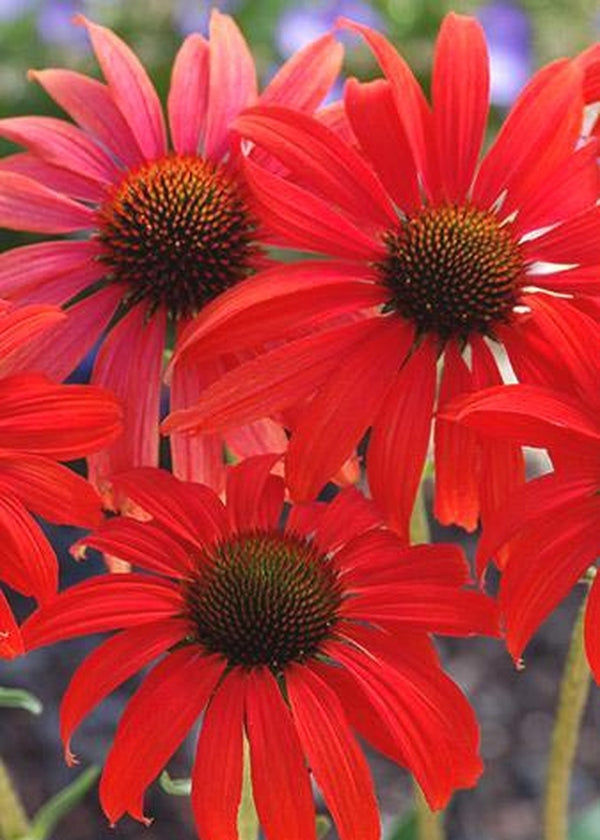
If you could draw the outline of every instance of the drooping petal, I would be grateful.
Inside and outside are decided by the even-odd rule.
[[[407,362],[388,391],[383,405],[374,423],[367,457],[367,472],[372,496],[386,516],[386,522],[408,540],[410,519],[418,486],[420,481],[429,441],[436,381],[436,349],[432,341],[426,340]]]
[[[211,14],[209,40],[210,51],[209,68],[209,89],[206,116],[206,127],[204,145],[205,154],[208,159],[218,162],[225,152],[232,122],[242,110],[255,101],[257,93],[256,72],[253,59],[243,35],[232,18],[213,9]]]
[[[308,666],[292,666],[286,670],[286,683],[293,715],[300,740],[310,766],[335,822],[341,840],[379,840],[380,830],[378,809],[368,765],[360,748],[350,731],[342,705],[336,695],[318,675]]]
[[[436,45],[432,87],[433,107],[433,124],[445,199],[450,202],[464,202],[472,182],[483,140],[489,105],[489,62],[484,32],[479,22],[473,18],[450,13],[444,18]]]
[[[225,668],[225,662],[219,656],[202,654],[197,646],[187,646],[171,653],[150,673],[128,704],[118,726],[114,741],[104,766],[99,789],[102,808],[113,825],[125,812],[144,823],[143,800],[144,792],[180,745],[207,704]]]
[[[227,474],[227,509],[232,530],[239,532],[246,532],[256,530],[276,530],[281,515],[284,498],[285,486],[283,481],[279,476],[271,475],[271,471],[280,458],[279,454],[250,457],[234,467],[230,467]]]
[[[0,502],[0,536],[2,547],[0,554],[0,578],[22,594],[33,597],[40,603],[50,603],[56,594],[58,586],[58,566],[55,555],[41,529],[16,496],[10,492],[2,495]]]
[[[172,72],[168,101],[169,122],[173,144],[177,154],[197,155],[205,126],[209,79],[209,46],[206,40],[196,32],[185,39],[175,59]]]
[[[286,459],[286,476],[292,497],[300,501],[308,501],[315,497],[327,481],[331,479],[351,454],[368,428],[373,424],[388,391],[412,344],[413,332],[412,327],[395,319],[372,319],[373,330],[361,342],[357,343],[328,378],[324,386],[316,395],[305,411],[291,438]],[[370,383],[366,391],[357,385],[366,380]]]
[[[66,320],[64,313],[56,307],[33,305],[0,311],[0,373],[3,377],[9,375],[15,371],[27,370],[27,365],[24,359],[28,345],[36,346],[57,324],[62,324]]]
[[[248,673],[246,693],[246,726],[250,747],[252,784],[254,799],[260,822],[267,836],[273,840],[316,840],[316,823],[311,791],[303,754],[293,721],[274,676],[265,668],[255,668]]]
[[[94,228],[95,223],[94,212],[89,208],[37,183],[24,175],[6,171],[0,171],[0,226],[13,230],[52,234],[65,233]]]
[[[175,619],[140,626],[125,630],[106,641],[92,652],[76,670],[62,698],[60,710],[60,734],[68,763],[76,763],[69,746],[74,732],[93,709],[120,685],[186,636],[186,625]]]
[[[242,788],[243,752],[243,730],[245,699],[245,674],[239,669],[233,669],[222,681],[205,714],[198,744],[192,780],[192,805],[199,835],[207,840],[238,840],[237,820]]]
[[[24,647],[19,628],[6,598],[0,589],[0,659],[12,659],[24,653]]]

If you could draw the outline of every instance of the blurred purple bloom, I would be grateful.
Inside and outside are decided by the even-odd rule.
[[[337,18],[341,16],[348,17],[360,23],[379,28],[383,27],[383,19],[369,4],[360,0],[327,0],[327,2],[311,2],[306,0],[283,13],[278,22],[276,34],[276,42],[281,55],[288,57],[311,41],[332,29]]]
[[[30,12],[34,6],[34,0],[0,0],[0,21],[5,22],[19,18]]]
[[[213,2],[206,2],[206,0],[177,0],[174,4],[173,19],[176,30],[183,36],[196,32],[207,33],[211,8],[216,8],[225,13],[234,13],[240,5],[240,0],[213,0]]]
[[[525,11],[516,3],[509,0],[494,0],[486,6],[478,10],[477,15],[486,33],[490,55],[491,75],[491,101],[501,106],[510,106],[523,86],[528,80],[532,70],[532,31],[530,21]]]
[[[83,6],[81,0],[48,0],[39,4],[36,20],[37,29],[40,37],[44,42],[55,45],[79,48],[83,49],[87,43],[87,37],[83,28],[73,25],[73,16],[83,11]]]

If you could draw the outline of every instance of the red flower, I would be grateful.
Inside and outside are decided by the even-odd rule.
[[[100,499],[90,483],[56,461],[74,459],[99,450],[114,440],[121,427],[121,411],[113,395],[97,387],[56,385],[39,374],[20,373],[26,356],[43,334],[65,318],[64,313],[53,307],[34,305],[0,314],[0,484],[0,579],[16,590],[43,603],[50,601],[57,593],[58,569],[55,556],[42,531],[28,510],[58,524],[71,524],[87,527],[95,526],[100,518]],[[20,634],[5,597],[0,590],[0,657],[11,657],[23,652]]]
[[[379,820],[367,765],[351,730],[356,731],[389,757],[412,770],[433,808],[442,808],[455,788],[473,785],[481,772],[476,722],[467,701],[441,669],[428,633],[497,633],[495,604],[481,593],[463,590],[468,571],[460,549],[450,545],[405,547],[396,535],[384,528],[373,505],[352,488],[341,491],[333,502],[292,506],[284,528],[279,527],[284,496],[284,480],[269,473],[278,456],[260,456],[229,470],[226,507],[207,486],[180,482],[168,473],[150,469],[134,471],[115,478],[115,496],[136,504],[137,518],[114,518],[81,543],[119,557],[148,572],[101,576],[71,587],[25,622],[23,633],[27,649],[84,634],[120,630],[89,657],[77,671],[62,703],[61,730],[68,758],[72,733],[89,711],[122,682],[165,653],[127,705],[105,766],[100,788],[102,806],[112,823],[126,813],[143,821],[143,794],[204,710],[204,718],[193,775],[192,801],[199,833],[203,840],[234,838],[241,783],[243,733],[249,739],[254,797],[261,822],[270,840],[308,840],[315,837],[315,816],[306,765],[310,766],[344,840],[369,840],[379,837]]]
[[[435,54],[432,109],[402,58],[382,36],[362,25],[346,23],[366,38],[388,79],[364,85],[350,79],[345,90],[345,105],[358,150],[307,116],[281,108],[252,108],[235,122],[239,132],[279,160],[293,176],[287,182],[249,160],[246,165],[257,208],[270,228],[288,245],[328,255],[332,259],[295,264],[276,284],[267,277],[250,279],[207,307],[183,337],[174,369],[232,343],[236,347],[283,337],[304,324],[309,333],[230,372],[203,393],[196,408],[173,413],[164,430],[210,433],[271,414],[293,401],[313,395],[291,437],[286,466],[290,490],[296,499],[312,498],[371,427],[366,466],[372,494],[392,524],[405,535],[427,449],[434,405],[444,406],[454,395],[503,381],[491,348],[503,344],[517,373],[535,364],[536,349],[521,326],[530,319],[546,336],[558,333],[557,322],[569,323],[571,307],[551,292],[574,294],[599,291],[600,219],[595,141],[579,146],[583,107],[581,67],[564,59],[541,70],[524,90],[487,155],[478,163],[488,112],[488,61],[483,32],[475,20],[450,14],[443,23]],[[445,420],[435,426],[436,514],[440,520],[475,528],[480,510],[484,519],[522,478],[522,457],[512,444],[488,444]],[[323,329],[324,318],[344,311],[363,315],[352,324]],[[441,356],[444,363],[439,392],[436,397],[436,366]],[[555,353],[569,352],[559,336]],[[541,273],[541,262],[551,264],[552,271]]]
[[[0,162],[0,223],[7,228],[53,234],[87,231],[86,239],[46,242],[12,250],[0,256],[0,296],[20,301],[50,302],[67,306],[71,315],[68,329],[59,329],[40,351],[37,362],[54,377],[62,380],[110,327],[96,362],[92,381],[112,388],[125,405],[125,432],[113,448],[92,461],[95,475],[157,463],[160,386],[168,319],[176,323],[175,336],[208,301],[264,264],[258,218],[247,206],[240,173],[230,154],[231,123],[246,106],[259,101],[312,111],[326,95],[340,68],[342,47],[329,35],[316,40],[284,65],[258,99],[254,63],[244,39],[232,19],[215,11],[211,18],[209,42],[196,33],[186,39],[174,63],[167,109],[174,150],[169,152],[161,103],[145,71],[130,49],[110,31],[80,18],[90,35],[106,84],[70,71],[50,69],[31,74],[78,125],[46,117],[22,117],[0,120],[0,135],[28,148]],[[223,435],[206,435],[201,441],[173,440],[174,468],[179,475],[221,485],[223,478]],[[182,408],[225,368],[219,359],[176,372],[171,391],[172,406]],[[228,435],[227,442],[236,454],[285,448],[285,435],[273,422],[264,422]]]

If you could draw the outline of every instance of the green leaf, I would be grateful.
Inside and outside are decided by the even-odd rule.
[[[172,778],[166,770],[162,772],[162,773],[159,779],[159,783],[163,791],[168,794],[174,796],[189,796],[191,793],[191,779],[187,778]]]
[[[58,823],[74,809],[96,782],[100,772],[99,767],[93,766],[83,771],[76,779],[42,806],[32,820],[30,830],[25,840],[48,840]]]
[[[413,811],[405,817],[395,822],[391,828],[390,832],[386,836],[386,840],[417,840],[418,835],[417,830],[417,819]]]
[[[27,711],[35,715],[41,714],[43,707],[41,701],[31,693],[21,689],[0,687],[0,707],[11,708],[19,708]]]
[[[572,827],[569,833],[570,840],[596,840],[600,835],[600,802],[597,802],[588,808],[576,818],[573,820]]]
[[[244,737],[244,770],[243,777],[242,796],[238,816],[238,829],[240,840],[257,840],[259,828],[259,823],[258,818],[254,804],[250,768],[249,747],[247,739]]]
[[[331,828],[331,820],[327,816],[323,815],[318,815],[316,819],[316,828],[317,838],[321,839],[325,837]]]

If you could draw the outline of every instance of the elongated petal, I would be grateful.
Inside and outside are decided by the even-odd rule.
[[[0,589],[0,659],[12,659],[24,653],[24,647],[19,628],[6,598]]]
[[[201,35],[194,33],[186,38],[177,55],[173,66],[168,101],[169,122],[174,148],[180,154],[197,154],[205,126],[209,79],[209,45]]]
[[[120,685],[174,645],[186,635],[185,623],[175,620],[167,620],[125,630],[106,641],[92,652],[76,670],[62,699],[60,711],[60,733],[67,761],[74,764],[74,757],[69,746],[74,732],[93,709]]]
[[[0,225],[8,229],[50,234],[65,233],[93,228],[95,223],[93,211],[89,208],[39,184],[27,177],[16,173],[0,171]]]
[[[188,646],[171,653],[150,673],[127,706],[119,724],[113,745],[106,760],[100,783],[100,799],[102,808],[113,825],[125,812],[141,821],[146,821],[143,811],[143,797],[146,789],[180,745],[207,704],[225,668],[225,663],[221,658],[202,654],[196,646]]]
[[[209,89],[206,116],[205,155],[216,163],[226,151],[230,128],[233,121],[242,110],[255,101],[257,93],[256,72],[253,59],[245,39],[231,16],[221,14],[217,9],[213,9],[210,20],[210,34]]]
[[[238,840],[237,818],[242,789],[243,751],[243,730],[245,699],[245,679],[243,671],[234,668],[221,683],[205,714],[199,739],[192,781],[192,806],[199,835],[207,840]]]
[[[66,317],[60,309],[48,306],[30,305],[0,312],[0,371],[2,376],[6,376],[16,371],[27,370],[27,365],[25,361],[27,344],[35,347],[56,325],[65,323]]]
[[[436,351],[432,342],[426,340],[404,366],[389,390],[382,407],[373,425],[367,460],[367,469],[372,496],[385,515],[388,523],[408,540],[409,524],[415,497],[421,477],[429,439],[436,381]]]
[[[55,192],[63,194],[70,198],[92,203],[96,205],[102,202],[106,196],[106,186],[101,183],[82,174],[47,162],[30,152],[20,152],[0,158],[0,171],[12,172],[28,178]]]
[[[293,109],[311,113],[320,105],[332,87],[341,69],[344,49],[332,34],[326,34],[305,46],[284,63],[263,91],[259,100],[261,104],[280,105]]]
[[[90,266],[96,267],[96,259],[103,251],[95,241],[48,241],[9,250],[0,255],[0,296],[8,298],[26,288],[44,284],[61,275],[71,276],[79,274],[83,271],[87,272]],[[99,278],[102,274],[90,276],[90,282]],[[103,274],[105,269],[101,267]]]
[[[367,499],[355,488],[347,488],[340,491],[336,497],[323,508],[322,513],[315,522],[315,540],[325,553],[336,551],[342,545],[351,541],[357,536],[382,524],[382,518],[381,514],[373,502]]]
[[[300,739],[313,773],[335,822],[341,840],[379,840],[380,834],[379,815],[369,768],[359,746],[350,731],[343,708],[336,695],[310,667],[294,666],[286,670],[286,683],[294,719]]]
[[[131,627],[178,616],[182,612],[183,603],[180,591],[176,586],[164,581],[138,574],[124,573],[117,575],[105,575],[75,584],[57,596],[43,608],[35,612],[23,625],[22,632],[27,649],[32,649],[63,640],[98,632],[103,632]]]
[[[560,264],[591,264],[598,265],[600,261],[600,246],[596,239],[600,234],[600,208],[593,206],[578,215],[572,217],[538,237],[524,243],[520,246],[528,259]]]
[[[282,512],[285,487],[281,477],[271,475],[271,471],[280,458],[279,454],[250,457],[234,467],[229,468],[227,476],[227,508],[230,524],[234,531],[243,532],[255,530],[275,530]]]
[[[0,501],[0,535],[2,544],[0,566],[0,578],[22,594],[33,597],[40,603],[50,602],[56,594],[58,586],[58,565],[53,551],[41,529],[16,496],[10,492],[3,495]]]
[[[301,747],[290,712],[285,703],[275,679],[267,668],[255,668],[248,674],[246,701],[246,725],[250,748],[253,795],[259,818],[267,837],[277,840],[316,840],[315,815],[308,775]]]
[[[463,202],[471,186],[483,140],[489,105],[489,62],[483,29],[476,19],[451,13],[444,18],[436,45],[432,90],[433,102],[433,123],[445,198],[451,202]]]

